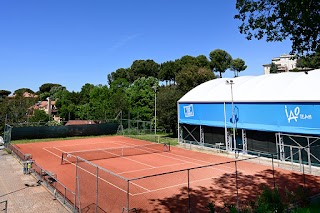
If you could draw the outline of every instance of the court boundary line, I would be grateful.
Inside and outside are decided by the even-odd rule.
[[[120,159],[120,157],[134,162],[135,162],[139,164],[140,164],[153,168],[157,168],[155,167],[154,167],[148,164],[146,164],[142,162],[137,161],[132,159],[130,159],[124,156],[119,156]],[[64,153],[68,153],[66,152],[65,152],[62,150],[56,147],[54,147],[55,149],[60,151]],[[100,159],[103,160],[105,159]],[[75,155],[74,157],[76,157]],[[116,174],[118,174],[117,172]]]
[[[125,193],[127,193],[127,190],[125,190],[121,188],[106,180],[101,178],[102,177],[97,177],[96,174],[94,174],[91,172],[78,165],[78,169],[79,168],[82,170],[86,172],[94,177],[96,177],[102,181],[109,184],[110,185]],[[58,155],[48,150],[45,149],[45,148],[43,148],[47,151],[52,154],[61,159],[62,158]],[[70,164],[76,167],[77,167],[75,163],[70,162]],[[142,187],[140,188],[145,188],[143,187]],[[51,146],[50,148],[52,148]]]
[[[182,162],[184,162],[178,165],[185,164],[190,164],[203,166],[203,164],[198,163],[189,161],[186,159],[191,159],[194,161],[205,163],[211,163],[213,162],[204,161],[199,159],[195,159],[181,155],[177,154],[169,153],[171,154],[163,153],[149,153],[151,154],[155,154],[164,157],[173,159]],[[181,185],[185,185],[185,183],[177,184],[166,187],[163,187],[158,189],[152,190],[130,181],[130,183],[141,189],[145,190],[145,192],[138,193],[134,194],[129,192],[129,195],[133,196],[143,194],[150,193],[161,190],[174,187]],[[125,157],[122,156],[120,157],[149,167],[151,168],[146,168],[142,170],[150,170],[165,167],[174,166],[178,164],[165,165],[165,166],[156,167]],[[125,190],[119,187],[108,181],[96,176],[96,174],[94,174],[87,170],[79,166],[77,166],[81,169],[87,172],[93,176],[94,177],[98,178],[103,181],[116,188],[123,192],[127,193],[127,190]],[[75,146],[79,146],[84,145],[84,144],[73,144],[75,145],[70,145],[54,147],[48,147],[42,148],[45,150],[61,159],[61,156],[58,155],[46,149],[47,148],[52,148],[59,151],[64,152],[66,152],[58,148],[58,147]],[[111,143],[119,145],[129,145],[135,146],[144,145],[140,144],[130,143],[121,141],[112,141]],[[212,170],[216,170],[221,171],[227,173],[231,171],[227,170],[221,169],[215,167],[211,167]],[[210,179],[212,179],[212,177],[208,178],[207,178],[191,181],[190,183],[198,182]],[[100,143],[95,143],[85,144],[86,145],[88,145],[105,143],[107,142],[98,142]],[[136,171],[134,169],[133,171],[127,172],[125,173],[131,173]],[[225,166],[225,168],[232,169],[234,168]],[[74,163],[70,162],[72,165],[76,166]],[[119,175],[124,173],[114,173]],[[120,147],[114,147],[116,148],[122,148],[121,146]],[[110,149],[115,148],[110,146]],[[137,140],[143,142],[145,142],[142,140]],[[173,155],[177,157],[169,156]],[[93,150],[97,150],[95,149],[90,149]],[[79,151],[80,152],[84,150]]]
[[[180,186],[183,185],[187,185],[188,183],[188,181],[184,182],[186,183],[182,183],[169,186],[155,189],[153,190],[149,190],[149,192],[145,192],[137,193],[132,194],[132,196],[137,196],[149,193],[151,193],[167,189]],[[198,179],[200,180],[189,181],[189,183],[193,183],[209,180],[215,178],[213,177],[207,177],[209,178]],[[130,182],[132,184],[133,184],[131,180]]]

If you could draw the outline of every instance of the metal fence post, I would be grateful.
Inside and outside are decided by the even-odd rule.
[[[237,161],[233,161],[235,162],[235,169],[236,183],[236,193],[237,197],[236,202],[237,211],[239,212],[239,201],[238,186],[238,180],[237,165]]]
[[[99,194],[98,189],[98,185],[99,173],[99,169],[97,165],[96,170],[96,208],[95,212],[98,212],[98,198]]]
[[[63,202],[65,205],[66,201],[66,187],[64,187],[64,200]]]
[[[75,207],[76,205],[76,199],[78,195],[78,204],[79,212],[81,213],[81,207],[80,192],[80,185],[78,173],[78,160],[79,160],[77,156],[76,161],[76,187],[75,192],[76,190],[75,199]]]
[[[130,194],[129,195],[130,190],[129,187],[130,184],[130,180],[127,180],[127,211],[130,212],[129,198]]]
[[[188,178],[187,176],[188,180],[187,178],[188,182],[188,212],[190,213],[191,211],[190,195],[190,169],[187,170],[187,174]]]
[[[274,189],[276,187],[275,176],[274,162],[274,156],[275,155],[271,154],[272,158],[272,167],[273,177],[273,181]]]

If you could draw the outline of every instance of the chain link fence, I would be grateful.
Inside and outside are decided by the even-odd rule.
[[[208,212],[208,204],[213,201],[217,208],[223,209],[225,203],[233,204],[238,208],[255,199],[265,186],[271,188],[278,187],[284,194],[290,185],[290,190],[294,191],[304,186],[304,175],[299,175],[283,174],[275,170],[275,163],[276,155],[263,153],[264,155],[247,157],[239,155],[236,160],[201,166],[163,173],[132,178],[125,178],[79,157],[77,161],[77,189],[79,203],[76,205],[81,212],[85,212],[89,209],[93,212],[101,212],[102,210],[106,212]],[[271,159],[268,165],[260,165],[264,158]]]
[[[16,146],[11,144],[6,144],[6,148],[20,160],[22,164],[25,164],[25,162],[31,162],[32,168],[31,166],[30,172],[35,175],[38,180],[37,183],[43,185],[53,194],[54,198],[58,200],[62,203],[69,209],[73,212],[79,212],[79,211],[76,206],[76,196],[75,192],[66,187],[63,183],[59,181],[55,174],[53,174],[39,166],[35,161],[31,159],[29,154],[25,154],[20,151]]]

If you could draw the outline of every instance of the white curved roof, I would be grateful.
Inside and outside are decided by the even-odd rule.
[[[204,83],[196,87],[187,93],[178,101],[180,103],[209,102],[231,102],[231,85],[225,82],[228,81],[233,80],[232,89],[234,102],[320,102],[320,69],[309,71],[307,75],[305,72],[290,72],[257,76],[246,76],[234,78],[221,78],[212,80]]]

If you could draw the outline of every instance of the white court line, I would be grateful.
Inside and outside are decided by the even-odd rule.
[[[156,192],[162,190],[171,188],[179,186],[183,186],[184,184],[184,186],[188,184],[188,182],[183,183],[174,185],[172,185],[165,187],[159,188],[154,190],[150,190],[147,192],[143,192],[139,193],[131,194],[132,196],[136,196],[149,193]],[[194,183],[203,181],[212,179],[212,177],[208,177],[210,178],[206,178],[193,181],[189,181],[189,183]],[[135,185],[137,185],[136,183]]]
[[[154,167],[156,168],[154,169],[167,167],[180,165],[187,164],[185,162],[183,163],[179,163],[167,165]],[[125,174],[133,172],[137,172],[142,171],[150,170],[150,168],[146,168],[144,169],[134,170],[125,172],[117,173],[120,174]]]
[[[128,157],[118,156],[120,157],[134,162],[147,166],[153,168],[157,168],[152,166],[151,165],[140,162],[132,159],[126,158]],[[66,152],[56,147],[53,147],[56,149],[62,152]],[[103,151],[105,150],[100,150]],[[112,152],[111,154],[113,154]]]
[[[202,166],[208,164],[212,164],[212,162],[205,161],[192,158],[181,155],[174,154],[171,152],[163,152],[161,153],[154,153],[152,154],[158,155],[169,158],[186,163],[193,164],[198,166]],[[220,169],[215,167],[217,166],[212,166],[213,171],[214,170],[218,170],[224,172],[231,172],[227,169],[232,169],[230,170],[233,171],[234,171],[234,168],[232,167],[227,166],[223,166],[223,163],[222,165],[218,165],[225,168],[228,168],[226,169]],[[202,164],[189,161],[185,160],[184,160],[181,158],[185,158],[200,162],[202,163]],[[171,157],[171,155],[176,156],[176,157]],[[127,145],[127,143],[124,143],[124,145]],[[240,169],[237,171],[241,171]],[[179,158],[176,158],[177,156]]]
[[[181,155],[174,154],[170,153],[167,154],[153,153],[161,156],[173,159],[186,163],[202,166],[203,164],[196,163],[189,161],[180,159],[183,158],[191,159],[194,161],[196,161],[208,164],[213,163],[211,162],[195,159]],[[138,147],[138,144],[127,143],[125,142],[119,141],[114,144],[121,145],[137,145]],[[137,184],[133,184],[135,185],[147,191],[148,192],[144,192],[145,194],[153,190],[146,189],[145,187],[144,187]],[[224,170],[217,168],[213,166],[214,167],[210,167],[214,170],[218,170],[224,172],[228,172],[228,170]],[[124,157],[122,157],[127,159],[142,164],[144,164],[144,163],[137,161]],[[158,167],[153,167],[153,166],[145,164],[146,165],[154,168],[150,168],[149,170],[156,168],[160,168]],[[65,152],[64,151],[57,148],[58,147],[52,147],[63,152]],[[173,155],[180,158],[177,158],[169,156],[167,155]],[[114,187],[118,188],[118,187],[113,184],[108,182],[109,184],[114,186]],[[222,166],[229,169],[231,168],[232,170],[232,167]],[[133,172],[135,171],[131,171],[129,172],[125,172],[128,173]],[[195,182],[200,181],[202,180],[198,180],[196,181],[192,181]],[[118,148],[122,148],[120,147],[115,147]],[[148,170],[149,169],[144,169],[144,170]],[[124,190],[119,188],[121,190],[125,191]],[[104,143],[106,142],[102,142],[100,143]],[[57,157],[61,158],[60,156]],[[90,173],[89,171],[86,172]],[[110,142],[113,143],[115,142]],[[167,165],[170,166],[172,165]],[[207,179],[202,179],[205,180]],[[108,143],[110,143],[109,141]],[[81,145],[80,143],[79,145]],[[52,148],[51,146],[50,148]],[[210,168],[209,166],[208,168]],[[122,174],[121,172],[120,174]],[[92,175],[94,175],[93,173]],[[105,182],[107,182],[106,180]]]
[[[125,193],[127,193],[127,190],[125,190],[117,186],[112,183],[108,182],[110,181],[105,180],[100,177],[98,177],[100,180],[106,183],[107,183]],[[77,167],[84,171],[90,174],[96,178],[97,177],[96,174],[94,174],[87,170],[79,166]],[[42,148],[52,154],[61,159],[62,158],[58,155],[50,151],[45,148]],[[71,162],[70,163],[70,164],[76,167],[76,164],[75,164]],[[145,189],[145,188],[140,186],[142,189],[147,190],[149,189]],[[51,147],[49,148],[53,148],[55,147]],[[132,195],[131,193],[128,194]],[[124,179],[123,181],[125,181]]]
[[[57,155],[57,154],[52,152],[46,149],[49,148],[56,148],[54,147],[47,147],[43,148],[43,149],[57,157],[61,159],[61,156]]]
[[[86,143],[82,142],[78,144],[72,144],[66,145],[56,146],[59,147],[66,147],[75,146],[88,145],[99,144],[103,144],[110,143],[119,145],[120,144],[116,141],[114,141],[108,142],[104,141],[104,142],[88,143]],[[54,148],[52,147],[44,147],[47,148]]]

